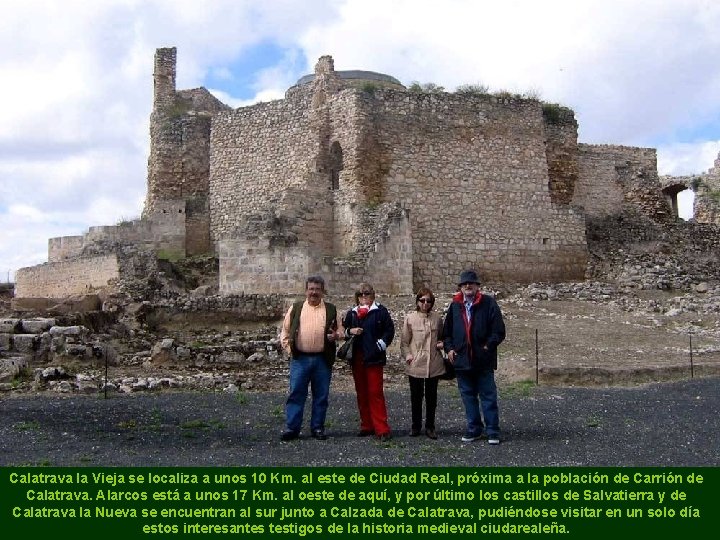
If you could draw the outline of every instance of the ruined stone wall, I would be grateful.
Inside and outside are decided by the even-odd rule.
[[[77,257],[81,254],[84,243],[85,236],[81,235],[77,235],[75,236],[69,236],[52,238],[48,240],[48,262],[56,262]]]
[[[705,223],[720,224],[720,154],[714,163],[714,167],[708,170],[707,174],[698,175],[699,182],[695,182],[697,186],[694,207],[694,216],[697,222]]]
[[[638,211],[658,221],[670,221],[674,219],[671,208],[662,193],[662,189],[657,172],[656,150],[651,148],[642,148],[608,145],[596,145],[578,144],[580,172],[572,203],[582,207],[587,215],[592,218]]]
[[[44,264],[32,267],[19,269],[16,273],[16,297],[33,297],[64,298],[69,296],[89,293],[105,287],[112,281],[119,277],[119,268],[117,256],[112,254],[84,258]]]
[[[239,229],[243,229],[248,216],[273,207],[279,204],[284,194],[293,187],[305,188],[315,178],[310,176],[315,167],[314,159],[318,150],[318,134],[314,131],[308,107],[310,96],[300,93],[293,98],[261,104],[218,114],[214,119],[211,137],[212,153],[210,167],[210,229],[212,242],[216,244],[219,240],[237,235]]]
[[[380,181],[388,169],[379,146],[378,132],[382,129],[375,108],[374,91],[364,91],[354,90],[340,92],[332,96],[329,112],[329,139],[342,149],[342,169],[340,173],[338,189],[334,193],[335,215],[334,232],[335,236],[334,253],[340,256],[349,255],[356,251],[366,240],[373,222],[365,219],[378,204],[387,200]]]
[[[208,192],[209,188],[210,134],[212,116],[229,108],[203,88],[179,91],[175,90],[176,52],[175,48],[157,50],[155,57],[153,110],[150,119],[150,154],[148,162],[148,185],[143,217],[147,217],[162,209],[169,202],[181,201],[187,204],[187,243],[182,250],[190,255],[210,252]]]
[[[376,153],[365,163],[371,163],[373,195],[389,200],[400,200],[409,212],[413,242],[413,289],[425,283],[438,290],[454,290],[458,274],[465,268],[476,268],[485,281],[521,281],[567,279],[583,279],[587,255],[583,218],[568,207],[554,204],[550,198],[544,122],[540,103],[529,100],[509,100],[486,96],[461,96],[453,94],[417,94],[382,90],[375,92]]]
[[[255,293],[259,291],[265,293],[285,293],[298,290],[298,284],[303,283],[308,275],[316,273],[319,269],[319,258],[310,256],[305,246],[274,245],[269,238],[255,238],[239,239],[221,239],[218,244],[219,270],[219,292],[223,295]]]
[[[391,204],[387,203],[371,211],[370,219],[375,226],[367,225],[368,231],[364,238],[359,238],[358,251],[349,257],[339,257],[324,261],[321,272],[329,278],[329,290],[336,294],[352,295],[362,281],[371,283],[376,290],[391,294],[406,294],[413,290],[413,267],[412,234],[410,223],[404,211],[399,204]]]
[[[192,218],[187,225],[189,236],[188,245],[182,249],[192,255],[210,251],[209,233],[208,190],[211,118],[207,116],[169,116],[153,112],[151,119],[151,146],[148,170],[148,190],[143,217],[148,217],[156,212],[169,202],[186,201]]]
[[[569,205],[572,201],[579,174],[577,140],[577,131],[578,125],[575,119],[573,111],[569,109],[546,103],[543,107],[543,116],[545,121],[546,143],[546,156],[548,165],[549,187],[551,200],[555,203]]]
[[[156,251],[161,256],[184,257],[186,240],[186,210],[184,201],[158,201],[153,212],[143,219],[122,222],[117,225],[90,227],[87,233],[81,236],[53,238],[49,240],[48,261],[53,262],[68,260],[92,254],[101,254],[111,250],[118,245],[131,245]]]

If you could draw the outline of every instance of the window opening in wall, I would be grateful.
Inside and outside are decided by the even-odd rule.
[[[664,187],[663,192],[667,203],[671,210],[674,217],[686,220],[692,219],[694,215],[694,192],[691,186],[687,186],[681,183],[677,183]]]
[[[545,245],[548,243],[549,239],[550,238],[543,238],[542,240],[542,244]]]
[[[680,191],[677,196],[678,217],[686,221],[694,218],[694,210],[695,192],[691,189]]]
[[[329,167],[331,185],[331,189],[335,190],[339,189],[339,180],[340,172],[343,168],[343,154],[342,149],[339,143],[336,141],[332,143],[330,148]]]

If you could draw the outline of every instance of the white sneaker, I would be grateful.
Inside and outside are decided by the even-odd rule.
[[[461,441],[464,442],[473,442],[478,440],[481,439],[482,435],[474,435],[467,433],[461,437]]]
[[[488,444],[493,445],[498,445],[500,444],[500,440],[499,436],[495,435],[488,437]]]

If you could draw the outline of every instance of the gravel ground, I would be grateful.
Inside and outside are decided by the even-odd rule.
[[[333,390],[327,423],[328,441],[316,441],[303,434],[302,439],[283,444],[278,439],[283,426],[284,393],[274,392],[232,394],[191,392],[167,392],[104,396],[76,395],[65,397],[43,394],[1,398],[0,457],[1,466],[341,466],[696,466],[720,466],[720,378],[706,378],[633,387],[592,388],[507,386],[500,389],[500,400],[503,443],[495,448],[482,441],[466,444],[459,441],[465,427],[462,407],[454,382],[441,382],[437,423],[438,440],[408,437],[409,397],[407,388],[387,388],[387,398],[394,438],[386,444],[355,436],[359,420],[352,392]]]

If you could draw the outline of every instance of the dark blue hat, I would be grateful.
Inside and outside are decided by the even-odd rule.
[[[475,271],[471,270],[464,270],[460,275],[458,285],[465,283],[472,283],[481,284]]]

